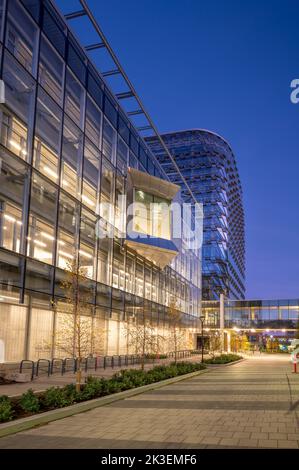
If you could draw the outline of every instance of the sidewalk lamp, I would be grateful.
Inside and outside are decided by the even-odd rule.
[[[205,316],[200,316],[199,319],[201,323],[201,361],[203,364],[204,356],[204,336],[203,336]]]

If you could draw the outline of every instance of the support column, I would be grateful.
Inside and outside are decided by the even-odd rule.
[[[225,299],[224,294],[220,294],[220,328],[221,346],[221,352],[224,351],[224,311],[225,313],[224,305],[224,301]]]

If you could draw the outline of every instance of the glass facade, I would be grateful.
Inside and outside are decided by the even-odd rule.
[[[188,130],[163,135],[162,138],[173,156],[182,174],[188,183],[197,201],[202,203],[204,212],[202,266],[203,277],[202,286],[202,297],[206,300],[218,299],[220,294],[224,293],[228,298],[245,299],[245,246],[244,215],[242,199],[242,190],[234,155],[230,147],[224,139],[214,133],[203,130]],[[146,139],[168,176],[175,183],[180,184],[180,177],[161,145],[154,136]],[[189,192],[183,188],[182,195],[186,201],[190,200]]]
[[[122,208],[117,205],[118,197],[126,193],[128,167],[132,167],[166,181],[166,174],[124,113],[50,1],[9,1],[5,3],[0,1],[1,25],[0,44],[0,78],[5,82],[5,102],[0,105],[1,142],[0,149],[0,340],[4,342],[5,350],[4,361],[18,361],[24,358],[55,357],[63,352],[55,350],[53,341],[63,317],[63,302],[56,312],[51,307],[51,300],[64,300],[61,285],[67,264],[77,258],[86,271],[93,314],[89,322],[91,334],[102,324],[107,333],[104,341],[95,353],[126,353],[126,345],[121,335],[122,322],[128,315],[145,312],[159,330],[166,329],[168,307],[172,297],[177,299],[187,336],[197,324],[201,298],[201,274],[199,253],[188,249],[183,243],[176,258],[162,270],[126,246],[121,235]],[[165,201],[160,200],[155,229],[164,238],[169,237],[169,228],[161,225]],[[99,219],[113,237],[97,238],[96,228]]]
[[[232,329],[279,329],[294,330],[297,328],[299,320],[299,299],[280,299],[278,300],[225,300],[224,305],[224,324],[225,328]],[[205,322],[208,327],[219,327],[220,323],[220,306],[219,302],[209,301],[202,301],[202,312],[205,317]]]

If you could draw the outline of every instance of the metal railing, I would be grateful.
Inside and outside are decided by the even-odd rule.
[[[88,356],[80,359],[80,363],[78,358],[53,358],[52,360],[40,358],[35,362],[31,360],[22,360],[20,363],[19,372],[29,371],[31,372],[31,380],[39,376],[44,372],[48,376],[60,373],[62,375],[69,373],[73,374],[78,370],[80,365],[82,371],[88,372],[88,370],[96,370],[100,369],[128,367],[140,364],[142,361],[146,364],[169,360],[170,359],[179,359],[190,358],[192,355],[201,353],[200,351],[194,350],[181,350],[177,351],[173,351],[160,355],[165,356],[161,358],[159,354],[149,354],[144,356],[136,354],[124,355],[112,355]]]

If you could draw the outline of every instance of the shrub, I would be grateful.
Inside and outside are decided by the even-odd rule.
[[[20,405],[23,410],[27,412],[37,413],[40,409],[40,404],[39,399],[34,393],[32,389],[30,389],[22,395],[20,401]]]
[[[235,354],[222,354],[213,358],[204,360],[204,363],[209,364],[225,364],[237,361],[238,360],[242,359],[242,356]]]
[[[0,422],[10,421],[13,417],[14,413],[12,404],[8,397],[6,396],[0,396]]]
[[[68,405],[70,405],[78,401],[80,401],[81,397],[81,393],[78,393],[76,390],[76,386],[73,384],[67,384],[67,385],[62,388],[64,389],[62,389],[64,393],[65,399],[67,401]]]
[[[67,395],[64,389],[57,387],[52,387],[48,389],[47,389],[43,397],[43,402],[45,407],[48,408],[52,409],[64,407],[72,403],[70,399]]]
[[[89,400],[93,398],[96,398],[102,395],[103,388],[101,378],[100,380],[96,378],[90,377],[88,377],[85,385],[80,395],[80,400]]]

